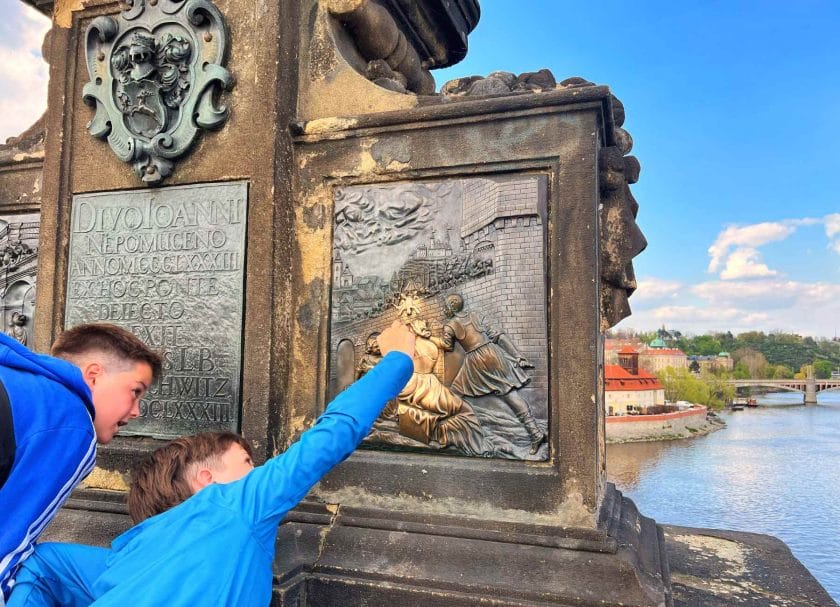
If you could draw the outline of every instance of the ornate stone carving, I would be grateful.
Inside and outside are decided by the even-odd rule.
[[[615,145],[601,149],[599,156],[599,177],[601,209],[601,298],[602,330],[606,330],[631,314],[628,300],[637,287],[632,260],[647,247],[647,242],[636,221],[639,206],[631,191],[629,186],[639,180],[640,164],[636,157],[628,155],[632,148],[632,137],[622,127],[624,120],[624,109],[619,99],[612,97],[615,124],[614,135]]]
[[[5,333],[23,345],[29,345],[29,339],[28,332],[25,326],[28,319],[25,315],[17,311],[13,311],[9,325],[9,329]]]
[[[32,347],[35,310],[34,306],[37,271],[37,253],[40,225],[39,214],[3,215],[0,219],[0,317],[3,321],[4,332],[24,345]]]
[[[0,269],[6,269],[13,270],[17,268],[22,259],[33,254],[32,248],[27,244],[19,240],[14,241],[10,240],[0,251]]]
[[[379,86],[403,93],[410,91],[424,95],[434,94],[435,90],[434,80],[414,46],[409,42],[396,20],[385,7],[371,0],[328,0],[327,5],[329,12],[347,28],[358,52],[366,64],[360,67],[365,76]]]
[[[83,89],[83,99],[97,110],[88,127],[92,135],[107,140],[112,150],[122,161],[131,163],[137,176],[148,185],[158,185],[173,172],[175,160],[188,151],[201,130],[221,127],[228,116],[228,107],[218,105],[219,91],[233,88],[233,77],[223,66],[226,56],[227,34],[221,12],[208,0],[134,0],[118,18],[106,16],[95,18],[88,28],[86,36],[86,54],[90,80]]]

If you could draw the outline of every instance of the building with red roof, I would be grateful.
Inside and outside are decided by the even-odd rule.
[[[619,364],[615,365],[609,364],[605,366],[605,404],[607,415],[621,415],[641,413],[652,407],[663,406],[665,403],[664,388],[655,375],[644,370],[639,367],[639,353],[630,346],[624,346],[617,353]]]

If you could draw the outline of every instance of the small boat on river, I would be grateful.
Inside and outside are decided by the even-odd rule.
[[[738,411],[742,410],[746,407],[753,408],[758,407],[758,404],[755,398],[740,397],[736,397],[730,402],[729,408],[734,411]]]

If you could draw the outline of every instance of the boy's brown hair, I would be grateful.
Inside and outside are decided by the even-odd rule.
[[[208,432],[179,438],[151,453],[134,468],[127,501],[130,516],[135,524],[178,505],[193,495],[189,480],[190,473],[198,466],[213,466],[219,464],[219,459],[233,444],[238,444],[253,458],[252,449],[248,442],[237,433],[226,432]]]
[[[159,354],[152,350],[131,332],[115,325],[104,323],[89,323],[76,326],[63,332],[52,345],[51,354],[56,357],[75,362],[81,357],[91,352],[97,351],[119,360],[137,363],[146,363],[151,367],[153,379],[158,378],[161,372],[162,364],[162,359]]]

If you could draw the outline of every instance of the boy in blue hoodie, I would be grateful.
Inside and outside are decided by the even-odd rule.
[[[49,356],[33,353],[13,338],[0,333],[0,494],[0,607],[4,604],[14,583],[16,571],[33,550],[38,537],[78,483],[84,479],[94,466],[97,442],[104,444],[110,442],[121,426],[139,414],[139,401],[161,369],[161,358],[131,333],[114,325],[86,324],[65,331],[56,341]]]
[[[384,357],[373,369],[339,395],[300,440],[262,466],[254,468],[247,443],[232,433],[212,433],[182,438],[154,452],[135,472],[128,500],[130,513],[137,524],[113,541],[110,549],[67,544],[41,544],[22,568],[8,607],[60,606],[71,607],[221,606],[267,607],[271,600],[275,537],[281,520],[331,468],[351,454],[369,431],[384,405],[401,391],[413,372],[414,334],[397,322],[377,338]]]

